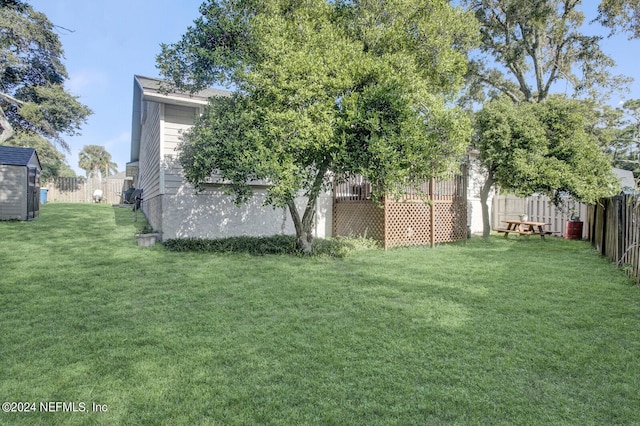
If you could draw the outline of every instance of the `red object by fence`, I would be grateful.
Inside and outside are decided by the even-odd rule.
[[[579,221],[567,221],[565,229],[565,239],[578,239],[578,240],[582,239],[583,222]]]

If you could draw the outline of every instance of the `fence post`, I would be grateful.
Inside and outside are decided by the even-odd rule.
[[[429,183],[429,189],[430,211],[430,243],[431,247],[435,247],[435,203],[434,199],[435,185],[435,180],[432,176]]]

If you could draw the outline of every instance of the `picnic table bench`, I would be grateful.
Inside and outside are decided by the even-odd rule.
[[[544,229],[544,225],[545,226],[551,225],[549,223],[541,222],[537,222],[514,220],[506,220],[507,225],[507,229],[497,229],[496,231],[500,233],[504,233],[506,239],[509,233],[516,233],[520,235],[540,235],[543,240],[545,235],[549,235],[553,233]]]

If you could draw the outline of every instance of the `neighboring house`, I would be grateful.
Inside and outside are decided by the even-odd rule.
[[[22,147],[0,146],[0,220],[9,220],[13,219],[24,220],[31,220],[36,218],[39,214],[40,181],[41,165],[35,149]]]
[[[162,234],[162,239],[195,237],[202,238],[219,238],[231,236],[266,236],[280,234],[295,234],[295,229],[287,208],[275,208],[263,205],[266,195],[267,184],[261,181],[253,186],[254,196],[247,204],[235,206],[232,196],[224,194],[224,185],[213,180],[199,194],[184,178],[182,169],[177,159],[177,147],[181,141],[181,133],[190,128],[194,123],[195,118],[201,114],[210,96],[231,96],[230,92],[213,89],[207,89],[193,95],[181,93],[161,93],[160,88],[161,80],[134,75],[131,152],[131,162],[127,164],[126,175],[132,177],[135,188],[143,190],[141,207],[151,226]],[[314,235],[320,237],[331,236],[332,194],[323,194],[318,201],[315,219]],[[301,197],[295,201],[301,206],[306,200]]]
[[[622,169],[618,168],[613,168],[614,173],[619,180],[622,192],[631,193],[635,193],[637,190],[637,185],[632,171]]]

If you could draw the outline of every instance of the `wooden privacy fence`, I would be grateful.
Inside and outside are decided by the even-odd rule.
[[[433,179],[417,188],[407,188],[407,195],[398,200],[388,196],[383,198],[379,206],[371,200],[371,184],[359,177],[353,178],[334,185],[333,236],[355,236],[368,237],[381,242],[385,249],[401,246],[429,245],[466,239],[468,235],[466,184],[466,169],[461,175],[457,175],[448,180],[438,181]]]
[[[101,183],[99,179],[88,179],[81,177],[57,177],[49,180],[44,188],[48,189],[47,196],[47,202],[62,202],[77,203],[94,202],[93,198],[93,194],[96,189],[101,189],[103,193],[102,203],[122,204],[122,193],[128,188],[129,182],[122,178],[103,178]]]
[[[538,195],[523,198],[512,195],[498,195],[493,198],[492,209],[492,223],[493,229],[506,228],[505,220],[518,220],[520,214],[526,214],[529,221],[538,222],[542,222],[551,224],[544,228],[558,236],[564,236],[566,228],[566,224],[571,218],[570,211],[574,211],[581,221],[586,223],[587,219],[588,205],[577,202],[573,200],[566,200],[564,208],[559,208],[553,204],[550,198],[546,196]],[[587,226],[583,226],[582,239],[586,239],[589,235]]]
[[[628,274],[635,279],[636,283],[640,283],[640,196],[634,195],[621,195],[601,200],[598,204],[589,207],[590,242],[600,254],[604,255],[624,268]]]

